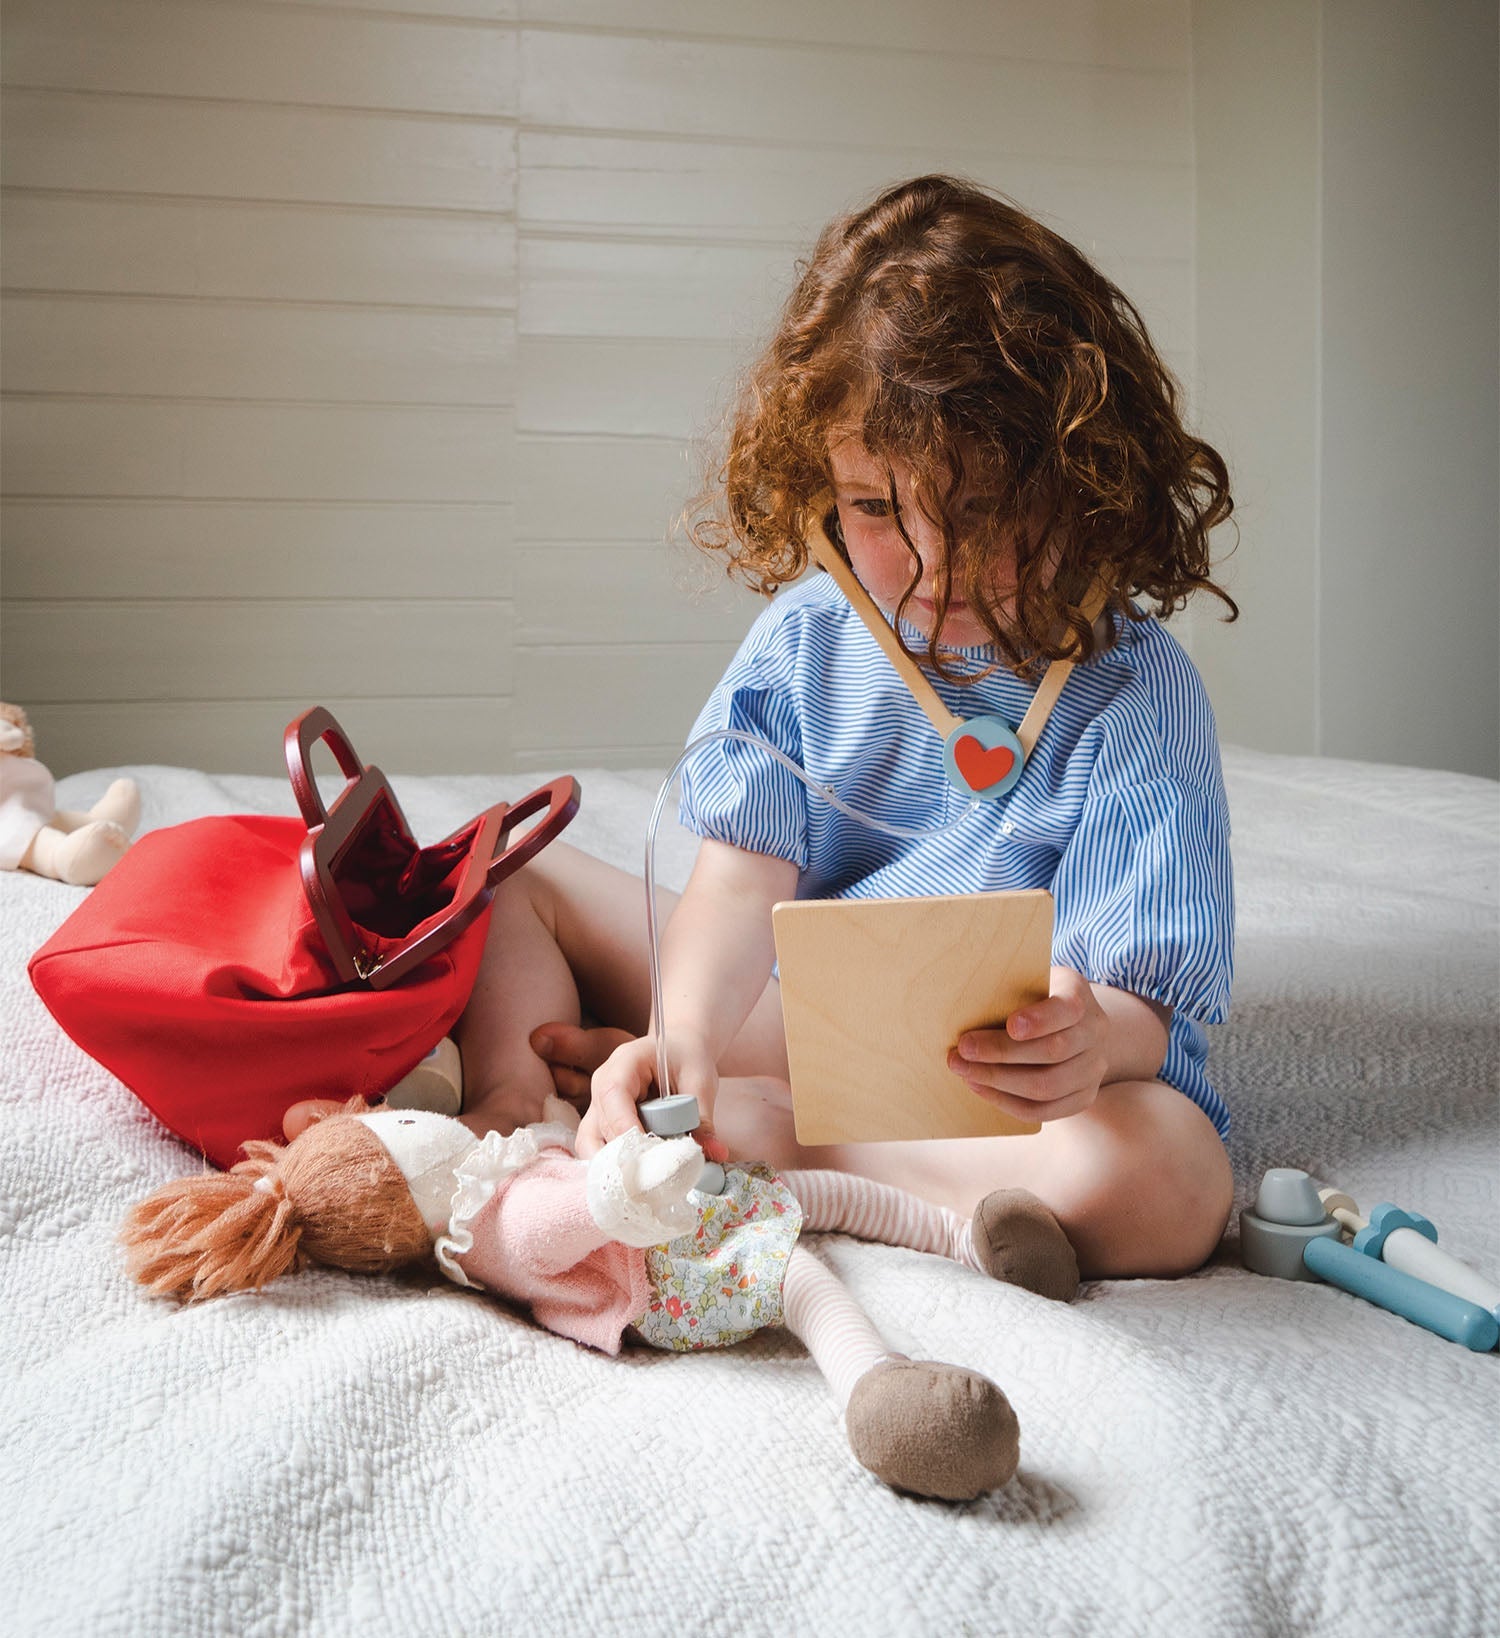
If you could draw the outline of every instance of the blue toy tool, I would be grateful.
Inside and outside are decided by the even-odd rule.
[[[1310,1239],[1303,1251],[1305,1265],[1317,1276],[1475,1352],[1490,1352],[1500,1340],[1500,1322],[1487,1310],[1370,1257],[1332,1238]]]
[[[1375,1205],[1368,1221],[1359,1215],[1359,1207],[1350,1197],[1330,1188],[1318,1191],[1323,1208],[1353,1236],[1353,1249],[1488,1310],[1500,1318],[1500,1285],[1437,1246],[1438,1232],[1432,1223],[1420,1214],[1404,1211],[1389,1202]]]
[[[1358,1250],[1340,1241],[1341,1216],[1358,1214],[1353,1202],[1329,1189],[1321,1197],[1306,1172],[1280,1167],[1266,1173],[1253,1208],[1241,1212],[1241,1258],[1250,1270],[1282,1278],[1324,1280],[1474,1351],[1487,1353],[1500,1342],[1500,1319],[1488,1308],[1379,1259],[1382,1246],[1389,1252],[1393,1229],[1412,1234],[1431,1249],[1433,1237],[1413,1225],[1427,1221],[1401,1212],[1399,1225],[1389,1218],[1385,1234],[1377,1230]],[[1484,1287],[1482,1278],[1452,1258],[1447,1259]],[[1358,1219],[1361,1234],[1371,1226]]]

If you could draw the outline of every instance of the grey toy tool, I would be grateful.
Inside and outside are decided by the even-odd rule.
[[[1266,1171],[1253,1208],[1245,1208],[1240,1215],[1241,1260],[1253,1272],[1278,1278],[1316,1282],[1318,1278],[1304,1263],[1304,1250],[1310,1239],[1340,1237],[1340,1224],[1327,1214],[1312,1179],[1305,1172],[1290,1168],[1277,1168]]]

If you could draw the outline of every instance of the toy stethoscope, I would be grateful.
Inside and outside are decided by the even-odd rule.
[[[963,720],[949,711],[845,558],[831,543],[820,521],[813,520],[806,541],[812,557],[830,574],[890,661],[944,743],[944,768],[951,785],[968,800],[995,800],[1009,792],[1021,777],[1025,761],[1041,734],[1075,662],[1069,657],[1051,661],[1021,722],[1015,727],[994,713]],[[1081,609],[1091,624],[1107,601],[1103,589],[1096,586]]]
[[[815,513],[807,531],[810,556],[832,577],[942,739],[946,778],[967,803],[956,816],[935,826],[913,828],[896,825],[851,808],[776,747],[741,729],[723,729],[701,735],[688,745],[664,778],[648,823],[644,878],[647,906],[648,961],[657,1049],[657,1097],[638,1106],[646,1128],[664,1137],[693,1131],[699,1123],[697,1100],[690,1094],[672,1094],[664,1031],[654,865],[656,833],[665,802],[681,768],[702,747],[718,740],[740,740],[772,756],[812,791],[859,824],[905,841],[941,835],[965,821],[983,801],[995,800],[1014,788],[1075,664],[1070,657],[1051,661],[1021,722],[1015,727],[996,714],[960,719],[946,707],[885,616],[828,536]],[[698,1186],[702,1192],[717,1193],[723,1189],[723,1169],[710,1164]],[[1106,592],[1096,585],[1081,610],[1092,623],[1105,606]]]

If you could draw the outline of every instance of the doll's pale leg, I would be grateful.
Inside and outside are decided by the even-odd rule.
[[[105,793],[91,808],[90,817],[114,822],[128,833],[133,834],[140,820],[141,802],[139,787],[133,779],[121,778],[112,781]]]
[[[65,833],[71,833],[95,821],[107,821],[117,824],[128,834],[133,833],[139,822],[141,805],[139,789],[134,780],[122,777],[113,781],[104,794],[87,813],[74,810],[57,809],[50,822],[53,827]]]
[[[951,1259],[983,1272],[974,1252],[969,1224],[956,1213],[897,1188],[853,1174],[828,1170],[784,1171],[781,1178],[801,1206],[807,1230],[838,1232],[881,1244],[899,1246]]]
[[[892,1353],[843,1284],[805,1248],[795,1247],[789,1259],[783,1291],[785,1325],[801,1340],[828,1383],[844,1416],[851,1449],[860,1463],[893,1488],[942,1499],[970,1500],[1009,1481],[1019,1461],[1019,1428],[1013,1411],[1002,1392],[984,1376],[957,1366],[910,1360]]]
[[[120,826],[108,821],[90,821],[74,830],[66,833],[50,825],[44,826],[38,831],[20,862],[23,869],[72,885],[91,886],[96,884],[125,852],[129,844],[129,836]]]
[[[782,1177],[802,1208],[808,1229],[840,1232],[887,1245],[894,1245],[949,1258],[990,1277],[1051,1298],[1069,1300],[1076,1292],[1080,1277],[1075,1252],[1054,1217],[1036,1197],[1021,1189],[997,1190],[985,1198],[970,1220],[901,1189],[852,1173],[825,1171],[786,1171]]]
[[[463,1105],[463,1083],[461,1053],[452,1037],[444,1037],[408,1074],[385,1094],[384,1101],[387,1108],[426,1111],[457,1117]]]

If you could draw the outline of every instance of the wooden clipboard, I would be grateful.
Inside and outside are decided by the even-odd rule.
[[[806,900],[776,904],[773,919],[797,1139],[804,1144],[1029,1134],[1039,1126],[1015,1120],[972,1092],[946,1065],[947,1053],[966,1029],[999,1025],[1015,1009],[1048,996],[1054,901],[1047,890],[1030,890],[917,898]]]

